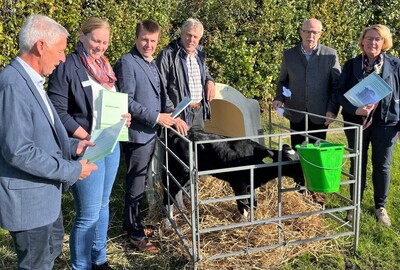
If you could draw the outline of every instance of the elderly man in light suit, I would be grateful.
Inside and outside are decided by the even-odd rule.
[[[121,57],[117,62],[114,68],[117,79],[118,90],[129,94],[128,106],[129,112],[132,117],[132,124],[129,129],[129,142],[123,144],[123,149],[127,167],[125,203],[123,228],[127,232],[131,245],[137,250],[153,253],[158,253],[159,249],[152,243],[147,238],[141,222],[140,213],[140,207],[145,188],[145,183],[147,172],[155,147],[158,126],[169,127],[178,123],[185,128],[185,133],[187,130],[187,126],[185,122],[180,119],[175,119],[171,117],[171,113],[165,113],[173,110],[173,105],[168,98],[161,77],[153,59],[153,55],[157,47],[160,30],[159,24],[151,20],[145,20],[137,24],[136,30],[135,45],[129,53]]]
[[[9,231],[13,239],[18,259],[18,269],[52,269],[55,259],[62,251],[64,229],[61,210],[61,199],[62,189],[89,175],[97,166],[86,161],[71,161],[71,155],[82,154],[87,145],[94,145],[86,141],[70,140],[43,88],[44,76],[50,74],[60,62],[65,61],[65,55],[68,33],[63,27],[50,18],[40,15],[32,15],[25,22],[19,34],[20,46],[19,54],[0,74],[0,208],[0,226]]]
[[[300,32],[302,42],[294,47],[284,51],[279,78],[277,84],[276,96],[273,102],[273,106],[276,110],[284,105],[287,108],[308,112],[331,118],[336,118],[339,110],[339,104],[336,102],[333,90],[338,81],[340,74],[340,66],[336,50],[318,43],[318,41],[322,34],[322,23],[318,20],[313,18],[305,21],[302,25]],[[290,129],[298,131],[302,131],[306,130],[305,116],[303,114],[292,112],[285,110],[283,115],[290,120]],[[314,117],[310,116],[308,124],[308,130],[316,130],[325,129],[333,120]],[[291,135],[291,144],[293,149],[304,141],[305,137],[301,135]],[[326,139],[326,131],[323,131],[311,134],[322,139]],[[290,97],[285,96],[283,90],[284,86],[292,92]],[[323,203],[322,199],[318,197],[317,202]],[[303,181],[296,180],[299,184],[303,185]],[[310,143],[316,141],[310,139]]]

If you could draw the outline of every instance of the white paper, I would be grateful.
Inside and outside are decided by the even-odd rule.
[[[280,107],[278,109],[277,107],[277,112],[279,116],[283,116],[284,112],[284,109]]]
[[[124,126],[125,126],[126,120],[127,119],[123,119],[116,124],[104,129],[100,129],[94,130],[90,141],[96,144],[95,146],[87,148],[82,158],[83,159],[88,159],[88,163],[92,163],[104,157],[113,152],[115,147],[118,142],[118,139]]]
[[[283,95],[286,97],[291,97],[292,94],[290,89],[289,89],[284,86],[282,87]]]

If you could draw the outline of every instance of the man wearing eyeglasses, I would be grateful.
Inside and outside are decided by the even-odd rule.
[[[307,125],[309,130],[316,130],[325,129],[333,120],[329,118],[336,118],[337,114],[339,110],[339,106],[334,97],[334,86],[337,84],[340,73],[340,66],[336,50],[318,43],[321,36],[323,34],[321,21],[313,18],[305,21],[302,25],[300,32],[302,42],[294,47],[284,51],[279,78],[277,84],[276,96],[273,102],[273,106],[276,110],[281,107],[303,111],[328,117],[328,118],[321,118],[310,116]],[[305,114],[284,110],[284,115],[290,122],[290,129],[298,131],[305,131],[306,127]],[[301,143],[306,139],[303,135],[291,135],[291,142],[292,148]],[[326,139],[326,130],[321,132],[309,134],[322,139]],[[310,138],[309,142],[316,141]]]

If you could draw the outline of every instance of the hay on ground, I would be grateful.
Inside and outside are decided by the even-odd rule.
[[[281,243],[313,238],[330,234],[329,225],[322,215],[309,215],[307,216],[284,220],[278,226],[278,222],[248,226],[208,233],[202,233],[200,239],[200,255],[201,259],[198,265],[199,269],[264,269],[280,264],[305,253],[316,253],[328,245],[330,241],[316,241],[290,246],[285,245],[267,250],[220,259],[212,259],[215,254],[244,251],[248,248],[270,246]],[[240,222],[240,215],[235,201],[199,205],[199,228],[208,228]],[[278,217],[278,190],[277,179],[256,190],[258,204],[255,213],[255,220]],[[294,191],[282,193],[282,216],[321,210],[321,206],[310,201],[301,193]],[[199,186],[199,199],[204,200],[213,198],[230,197],[235,196],[229,184],[214,177],[209,176],[201,179]],[[187,254],[183,245],[174,231],[161,231],[163,249],[175,250],[181,254]],[[192,229],[175,210],[175,217],[176,223],[190,245],[191,241]],[[153,208],[147,217],[152,217],[152,223],[160,223],[160,209]],[[282,184],[285,189],[294,185],[292,180],[284,179]],[[190,202],[186,198],[185,203],[186,207],[185,214],[190,217]]]

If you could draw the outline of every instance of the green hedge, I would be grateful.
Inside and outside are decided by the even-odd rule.
[[[256,1],[242,0],[151,0],[63,0],[36,0],[26,1],[2,0],[0,11],[0,68],[5,67],[17,53],[18,32],[25,17],[35,12],[50,16],[66,27],[71,34],[68,51],[73,50],[81,23],[89,16],[99,16],[108,19],[112,26],[112,42],[106,54],[112,64],[121,56],[133,46],[135,26],[139,20],[151,18],[158,22],[164,30],[159,45],[159,51],[173,38],[176,31],[184,20],[189,17],[196,17],[204,23],[206,31],[202,42],[209,54],[208,63],[212,74],[218,82],[228,84],[240,90],[244,95],[264,101],[269,100],[274,94],[276,81],[278,76],[283,49],[289,48],[300,42],[299,28],[304,19],[311,17],[319,18],[324,24],[324,32],[320,42],[337,49],[341,64],[359,53],[357,42],[360,31],[367,25],[381,23],[388,25],[394,34],[394,46],[390,53],[397,56],[399,51],[400,5],[398,0],[316,0],[312,1],[300,0],[260,0]]]

